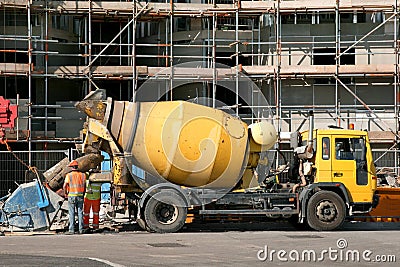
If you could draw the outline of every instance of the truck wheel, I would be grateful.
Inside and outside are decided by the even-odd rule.
[[[171,190],[165,190],[157,193],[152,196],[148,201],[145,207],[144,217],[148,228],[152,231],[160,233],[168,233],[175,232],[181,229],[185,223],[187,214],[186,204],[182,197],[175,192]]]
[[[315,230],[320,231],[327,231],[336,229],[342,225],[344,221],[346,209],[343,200],[336,193],[328,191],[319,191],[312,196],[309,201],[307,208],[307,221],[310,227]]]

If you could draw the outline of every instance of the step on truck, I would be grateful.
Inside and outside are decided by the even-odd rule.
[[[313,129],[313,113],[310,111],[308,131],[291,133],[290,143],[293,150],[293,158],[289,164],[277,148],[279,144],[275,128],[267,119],[248,125],[239,119],[220,110],[182,101],[154,102],[140,102],[114,101],[110,98],[105,98],[104,92],[95,91],[75,106],[88,115],[84,130],[84,140],[81,149],[84,154],[99,154],[102,150],[108,153],[112,161],[112,171],[90,174],[90,181],[109,181],[112,185],[111,202],[115,207],[125,205],[131,211],[139,226],[146,230],[163,233],[179,231],[190,217],[202,218],[216,216],[258,216],[264,218],[286,218],[299,224],[305,224],[318,231],[339,229],[347,217],[368,212],[379,203],[375,193],[377,181],[367,131],[336,129]],[[271,159],[272,147],[277,154]]]

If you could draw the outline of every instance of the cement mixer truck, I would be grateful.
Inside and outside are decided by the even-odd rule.
[[[97,172],[90,175],[90,181],[112,182],[112,205],[126,204],[139,225],[145,230],[163,233],[179,231],[190,218],[212,216],[258,216],[264,218],[289,218],[299,224],[308,224],[311,228],[321,231],[338,229],[347,217],[368,212],[377,205],[378,200],[375,195],[376,183],[375,169],[367,132],[341,129],[314,129],[312,112],[309,117],[310,125],[308,131],[292,133],[290,140],[294,158],[291,165],[283,156],[278,160],[279,149],[276,149],[277,135],[275,128],[267,119],[248,125],[238,118],[216,109],[183,101],[143,102],[114,101],[99,90],[90,94],[75,106],[88,115],[83,131],[84,141],[81,148],[83,153],[97,155],[102,151],[108,152],[112,161],[112,172]],[[272,159],[270,149],[274,147],[277,152]]]

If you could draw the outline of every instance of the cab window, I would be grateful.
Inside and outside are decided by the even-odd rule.
[[[364,140],[365,139],[357,137],[359,138],[336,138],[335,141],[335,156],[337,160],[356,160],[356,162],[360,162],[365,160],[364,158],[365,156],[363,152],[364,150]]]
[[[322,140],[322,159],[327,160],[329,160],[330,156],[330,139],[327,137],[323,137]]]
[[[350,149],[350,139],[348,138],[337,138],[335,141],[335,151],[336,159],[339,160],[353,160],[353,155]]]

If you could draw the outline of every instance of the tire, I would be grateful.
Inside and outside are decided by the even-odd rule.
[[[345,219],[346,214],[346,210],[344,202],[342,198],[335,193],[330,191],[319,191],[312,196],[309,201],[307,207],[307,221],[309,226],[313,229],[319,231],[327,231],[334,230],[340,227],[343,223]]]
[[[179,194],[172,190],[165,190],[157,193],[152,196],[147,202],[145,206],[144,217],[147,227],[152,231],[160,233],[170,233],[179,231],[185,223],[187,215],[187,209],[186,204],[184,200]]]

